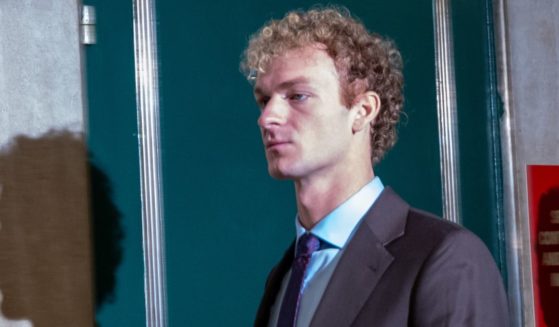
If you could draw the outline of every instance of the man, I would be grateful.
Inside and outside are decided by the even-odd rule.
[[[254,83],[254,94],[261,111],[258,121],[264,143],[269,172],[274,178],[294,180],[298,213],[296,221],[297,239],[269,275],[264,296],[254,326],[507,326],[506,298],[499,273],[490,254],[478,238],[462,228],[410,207],[374,175],[373,166],[396,141],[396,127],[403,104],[402,58],[392,43],[368,31],[344,9],[327,8],[300,12],[290,12],[282,20],[272,20],[251,38],[241,67]]]

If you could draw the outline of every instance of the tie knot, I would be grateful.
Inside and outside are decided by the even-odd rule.
[[[317,237],[310,233],[306,233],[300,237],[298,241],[296,255],[296,257],[305,256],[311,256],[311,254],[320,248],[320,241]]]

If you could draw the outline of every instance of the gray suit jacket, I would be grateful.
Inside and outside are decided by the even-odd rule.
[[[312,319],[311,326],[321,327],[368,326],[382,327],[413,326],[508,326],[507,300],[500,274],[490,253],[480,239],[470,232],[459,226],[440,219],[430,214],[413,209],[389,188],[385,189],[368,212],[344,251]],[[280,262],[270,273],[254,326],[268,326],[271,308],[275,301],[284,276],[289,271],[294,253],[293,243]]]

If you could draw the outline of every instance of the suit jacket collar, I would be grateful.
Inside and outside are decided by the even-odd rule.
[[[376,235],[377,239],[385,246],[394,240],[404,235],[407,219],[409,209],[409,205],[394,192],[390,187],[386,187],[382,193],[363,219],[363,224],[367,225],[372,233]]]
[[[386,187],[382,193],[364,217],[353,237],[346,246],[314,315],[311,325],[323,327],[333,326],[350,326],[385,271],[389,266],[393,259],[392,255],[386,250],[385,246],[404,234],[409,205],[398,196],[390,187]],[[294,254],[294,241],[279,263],[270,273],[263,298],[260,304],[254,326],[267,326],[270,318],[271,308],[275,301],[285,275],[290,269]],[[334,307],[336,313],[332,314]]]
[[[404,234],[409,207],[391,188],[387,187],[364,217],[355,234],[345,248],[312,320],[311,325],[323,327],[333,326],[350,326],[358,314],[386,270],[390,265],[394,258],[385,246]]]

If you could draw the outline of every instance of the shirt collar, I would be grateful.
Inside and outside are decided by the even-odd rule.
[[[323,240],[338,248],[343,248],[351,236],[353,231],[361,219],[377,199],[384,187],[379,177],[376,177],[368,183],[344,202],[327,215],[317,224],[310,230],[311,233]],[[295,220],[297,239],[308,231],[301,225],[297,216]]]

